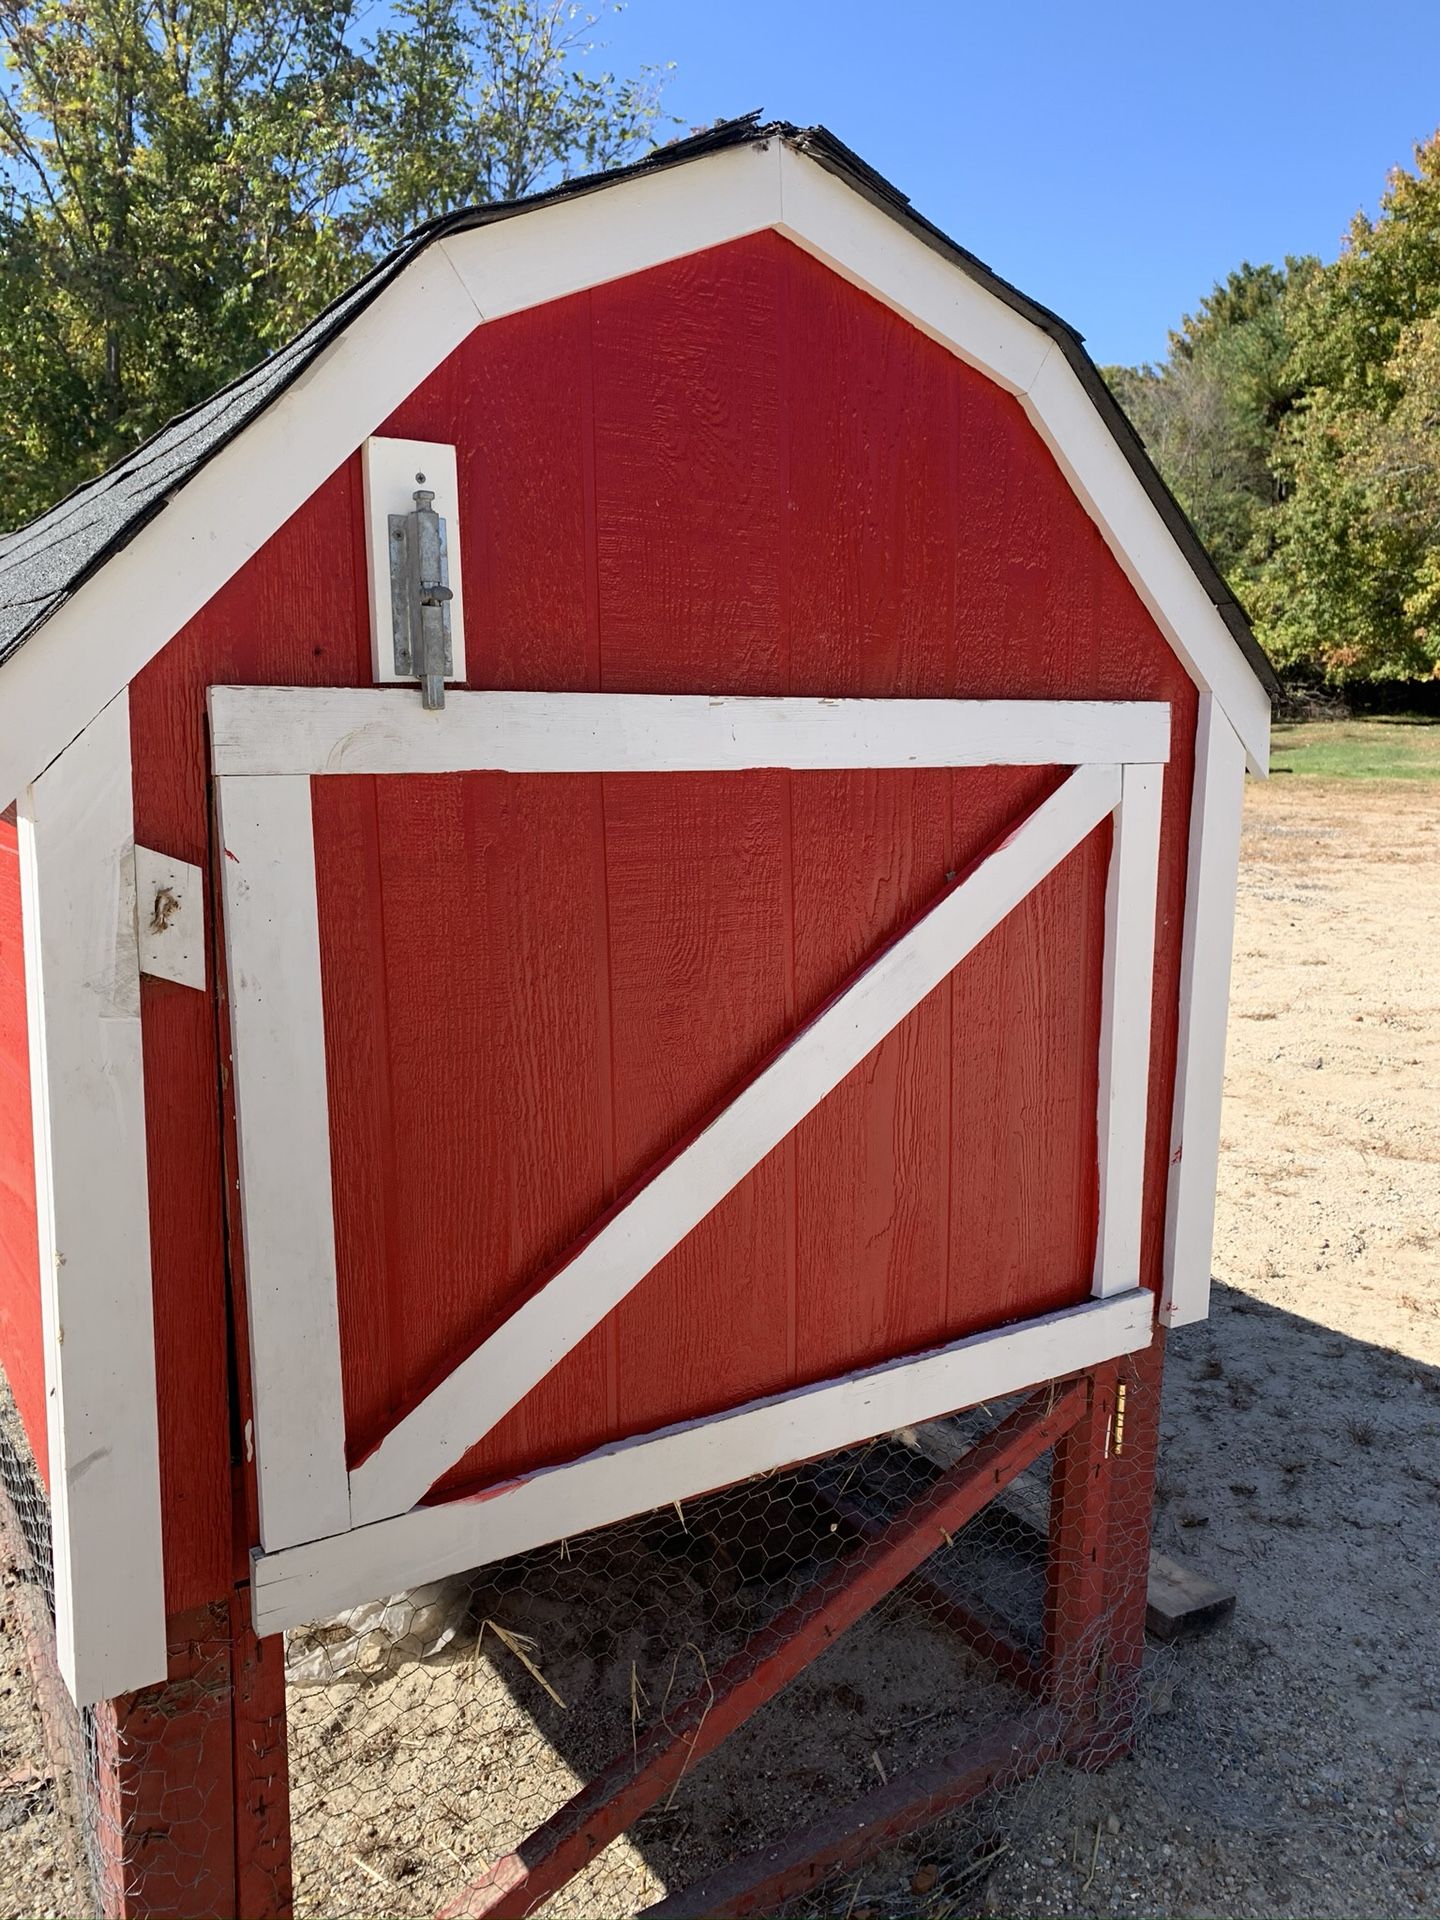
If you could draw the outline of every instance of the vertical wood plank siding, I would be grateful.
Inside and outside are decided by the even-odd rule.
[[[1171,700],[1174,756],[1166,772],[1143,1280],[1158,1285],[1195,691],[1015,400],[779,236],[766,233],[479,328],[383,426],[385,434],[457,442],[471,685],[537,689]],[[1048,768],[971,771],[568,777],[331,778],[313,784],[347,1422],[357,1450],[617,1194],[883,937],[1061,776]],[[1095,1229],[1095,1092],[1107,832],[1102,828],[440,1484],[447,1491],[1087,1296]],[[184,859],[205,859],[203,687],[211,683],[369,684],[358,455],[240,573],[136,684],[137,833]],[[191,1206],[157,1256],[168,1495],[199,1509],[223,1487],[223,1323],[219,1211]],[[146,985],[153,1180],[219,1193],[211,1035],[178,990]],[[175,1530],[174,1606],[200,1576],[189,1528]]]

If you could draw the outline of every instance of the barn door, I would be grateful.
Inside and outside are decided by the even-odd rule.
[[[1138,1285],[1161,780],[1168,752],[1169,712],[1163,705],[455,692],[437,714],[408,691],[215,688],[209,699],[220,830],[261,1544],[254,1584],[261,1630],[303,1621],[347,1601],[492,1559],[1135,1349],[1149,1340],[1151,1299]],[[375,781],[419,816],[442,804],[447,782],[490,773],[523,784],[598,775],[654,776],[996,767],[1055,769],[1046,791],[860,956],[822,1001],[773,1038],[685,1133],[627,1175],[623,1192],[565,1227],[562,1244],[534,1270],[518,1269],[500,1310],[478,1299],[464,1338],[391,1405],[383,1429],[356,1437],[342,1335],[365,1307],[349,1296],[338,1248],[356,1244],[357,1142],[381,1136],[365,1115],[340,1131],[332,1107],[345,1060],[371,1044],[361,1002],[338,1002],[321,936],[321,896],[343,888],[316,820],[345,776]],[[562,1457],[536,1434],[533,1469],[472,1499],[436,1500],[433,1491],[477,1443],[500,1428],[955,969],[1098,831],[1108,832],[1093,1147],[1098,1198],[1089,1301],[882,1361]],[[385,1137],[411,1200],[409,1240],[371,1251],[398,1274],[438,1216],[462,1209],[480,1234],[505,1235],[519,1188],[439,1180],[456,1142],[391,1125]],[[456,983],[428,953],[423,923],[485,858],[477,847],[410,897],[420,925],[398,993],[408,1009],[406,1078],[445,1072]],[[541,941],[525,956],[509,1018],[537,1017],[566,951]],[[474,921],[476,940],[505,939],[503,915]],[[397,1281],[381,1310],[401,1320],[412,1305]],[[529,1165],[515,1179],[561,1186],[553,1169]],[[458,1271],[446,1283],[463,1305],[469,1277]]]

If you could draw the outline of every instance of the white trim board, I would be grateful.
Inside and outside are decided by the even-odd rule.
[[[1170,710],[1161,702],[973,701],[934,699],[823,699],[721,695],[458,692],[437,712],[425,711],[412,691],[215,686],[208,693],[214,774],[222,778],[335,774],[382,775],[493,770],[514,773],[680,772],[697,770],[826,769],[1164,763],[1170,755]]]
[[[166,1677],[166,1642],[139,976],[128,697],[121,694],[26,791],[18,809],[46,1389],[58,1664],[76,1703],[86,1706]]]
[[[1072,370],[1046,334],[812,160],[774,139],[712,154],[437,241],[411,262],[240,435],[220,450],[0,668],[0,801],[19,791],[74,738],[478,324],[759,231],[775,229],[884,302],[1018,397],[1164,633],[1202,690],[1213,690],[1257,772],[1268,762],[1269,705],[1263,689]]]
[[[1196,738],[1194,784],[1190,819],[1187,888],[1182,943],[1176,1073],[1170,1150],[1160,1319],[1169,1328],[1206,1318],[1209,1302],[1227,1022],[1245,780],[1245,752],[1215,700],[1207,696],[1201,701]]]
[[[730,1412],[625,1441],[474,1498],[409,1511],[332,1538],[253,1557],[252,1600],[256,1632],[262,1635],[311,1623],[345,1607],[564,1539],[912,1424],[1025,1389],[1148,1347],[1152,1336],[1153,1295],[1138,1289],[967,1338],[931,1352],[743,1406]]]
[[[1163,776],[1160,766],[1131,766],[1122,771],[1122,803],[1114,809],[1112,854],[1108,868],[1097,1111],[1099,1206],[1093,1290],[1101,1296],[1135,1286],[1140,1270],[1154,979],[1154,956]]]
[[[297,1540],[351,1524],[343,1441],[344,1419],[318,917],[310,780],[294,774],[260,781],[217,781],[233,1075],[261,1539]]]

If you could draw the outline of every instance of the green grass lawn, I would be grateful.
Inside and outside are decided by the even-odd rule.
[[[1440,780],[1440,718],[1409,715],[1389,715],[1359,719],[1275,724],[1272,737],[1271,770],[1273,774],[1371,779]]]

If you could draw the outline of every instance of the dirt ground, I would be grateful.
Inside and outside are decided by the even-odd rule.
[[[1440,1915],[1440,784],[1271,780],[1248,791],[1232,1002],[1211,1320],[1174,1335],[1169,1354],[1156,1543],[1239,1590],[1233,1624],[1176,1651],[1139,1753],[1104,1776],[1073,1784],[1056,1830],[1001,1862],[985,1898],[994,1913],[1201,1916]]]
[[[1156,1544],[1239,1590],[1234,1622],[1155,1659],[1147,1724],[1137,1754],[1101,1775],[1060,1774],[1010,1795],[980,1837],[985,1873],[976,1878],[977,1829],[957,1823],[843,1885],[832,1909],[855,1920],[905,1911],[939,1920],[977,1911],[1011,1915],[1440,1916],[1440,784],[1274,780],[1249,792],[1237,940],[1212,1319],[1171,1340]],[[409,1768],[433,1781],[437,1757],[450,1755],[457,1791],[476,1746],[457,1707],[437,1720],[435,1682],[412,1669],[381,1689],[298,1689],[295,1718],[302,1910],[315,1919],[427,1911],[430,1882],[452,1890],[475,1858],[472,1820],[400,1834],[350,1824],[321,1850],[362,1764],[394,1803]],[[898,1730],[922,1728],[937,1689],[969,1685],[949,1643],[925,1628],[903,1643],[882,1620],[854,1637],[843,1664],[800,1685],[787,1710],[808,1724],[778,1718],[753,1748],[749,1787],[792,1793],[797,1749],[841,1740],[848,1691],[879,1669]],[[76,1913],[6,1592],[0,1601],[0,1910],[7,1920]],[[656,1861],[623,1843],[571,1913],[611,1920],[611,1898],[657,1895]],[[547,1708],[489,1722],[494,1766],[510,1773]],[[486,1660],[520,1701],[535,1685],[491,1635]],[[561,1795],[592,1759],[574,1743],[548,1786]],[[324,1770],[358,1716],[371,1747]],[[478,1665],[469,1654],[447,1664],[449,1702]],[[414,1740],[411,1691],[425,1685],[429,1731]],[[577,1674],[546,1667],[564,1692]],[[884,1761],[856,1750],[857,1769]]]

